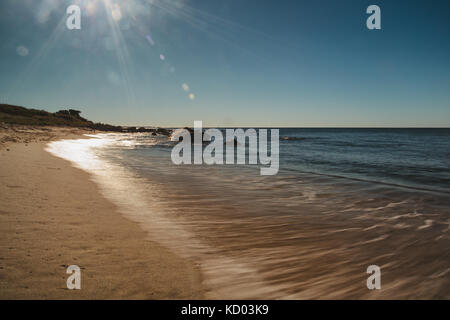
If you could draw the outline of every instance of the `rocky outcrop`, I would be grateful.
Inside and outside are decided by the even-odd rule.
[[[123,129],[122,127],[122,132],[135,133],[150,133],[153,135],[162,135],[169,136],[172,132],[172,130],[163,128],[155,128],[135,127],[124,127]]]
[[[171,130],[163,128],[157,128],[155,132],[158,134],[165,135],[165,136],[169,136],[172,132]]]

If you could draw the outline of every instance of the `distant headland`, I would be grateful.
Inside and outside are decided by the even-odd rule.
[[[117,126],[88,120],[80,116],[81,111],[73,109],[62,110],[52,113],[47,111],[6,104],[0,104],[0,123],[15,125],[51,126],[64,126],[80,128],[86,128],[100,131],[121,132],[149,132],[155,135],[158,134],[169,135],[172,131],[164,128],[151,128],[127,126]]]

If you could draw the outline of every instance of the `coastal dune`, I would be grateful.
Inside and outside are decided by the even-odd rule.
[[[171,299],[202,298],[204,294],[201,275],[195,264],[180,257],[150,239],[148,234],[135,223],[122,216],[114,205],[105,199],[87,173],[71,166],[68,161],[55,157],[45,151],[46,142],[39,141],[26,143],[11,143],[0,148],[0,299]],[[66,272],[68,265],[78,265],[81,269],[81,290],[67,290],[66,281],[69,276]]]

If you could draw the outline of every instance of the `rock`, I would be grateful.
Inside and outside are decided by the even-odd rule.
[[[170,130],[163,128],[157,128],[156,131],[157,135],[158,134],[169,136],[171,134],[171,130]]]

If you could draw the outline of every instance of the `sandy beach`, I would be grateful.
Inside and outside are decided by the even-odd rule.
[[[0,299],[168,299],[201,298],[204,292],[201,275],[197,267],[190,261],[181,258],[152,240],[150,235],[142,230],[139,225],[125,218],[117,211],[116,207],[102,196],[95,183],[91,181],[88,173],[71,166],[69,162],[53,156],[44,150],[47,141],[64,138],[80,137],[85,131],[78,129],[13,127],[1,128],[0,164]],[[81,269],[81,290],[69,290],[66,286],[66,268],[70,265],[78,265]]]

